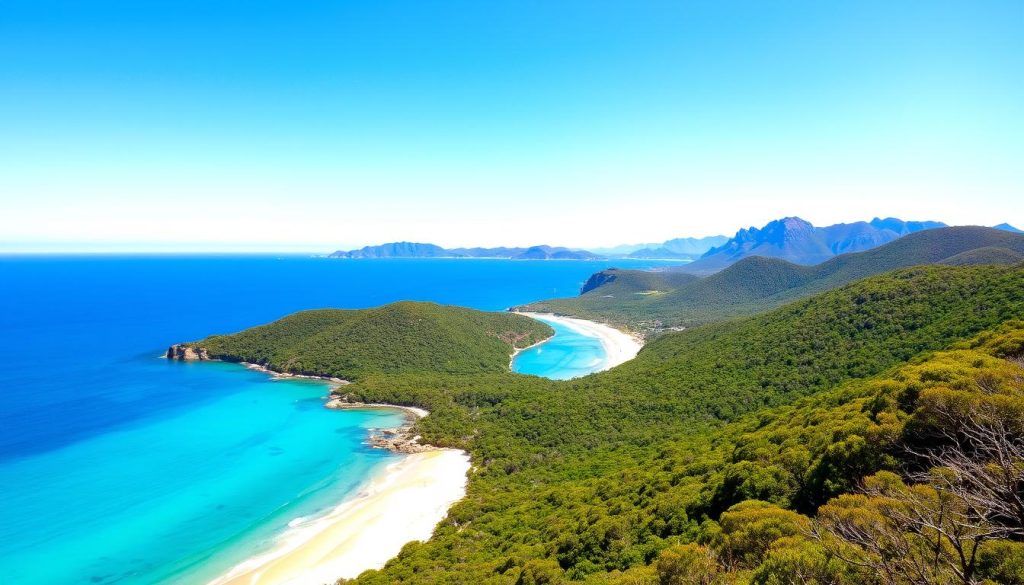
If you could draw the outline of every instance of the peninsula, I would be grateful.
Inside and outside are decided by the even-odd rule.
[[[490,313],[429,303],[402,302],[367,310],[317,310],[300,312],[246,331],[170,346],[166,358],[193,362],[215,360],[241,363],[274,375],[323,378],[334,383],[326,408],[400,408],[406,415],[406,423],[396,429],[372,429],[367,444],[401,453],[404,457],[324,516],[291,524],[268,551],[245,560],[209,585],[319,585],[381,567],[410,541],[427,540],[453,503],[464,497],[470,456],[463,450],[437,447],[420,442],[416,429],[417,420],[429,414],[419,407],[352,402],[343,390],[350,381],[383,375],[438,372],[451,375],[507,371],[508,358],[518,349],[542,342],[554,333],[544,322],[511,313]]]

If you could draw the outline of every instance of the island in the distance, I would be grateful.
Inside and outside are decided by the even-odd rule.
[[[468,258],[530,260],[597,260],[605,258],[585,250],[539,245],[527,247],[501,247],[485,248],[481,247],[448,249],[434,244],[409,242],[395,242],[380,245],[366,246],[360,249],[345,251],[339,250],[329,254],[329,258],[360,259],[408,258]]]

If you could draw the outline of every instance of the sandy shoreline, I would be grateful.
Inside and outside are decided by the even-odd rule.
[[[638,337],[631,335],[613,327],[604,324],[582,319],[566,317],[545,313],[519,312],[520,314],[541,320],[552,321],[585,335],[598,338],[606,353],[606,360],[601,370],[607,370],[634,358],[642,347],[644,342]]]
[[[209,585],[322,585],[343,578],[351,578],[368,569],[380,568],[410,541],[429,539],[437,523],[445,517],[450,506],[465,495],[466,475],[471,465],[466,452],[450,449],[438,449],[409,455],[389,466],[384,474],[376,477],[354,497],[348,499],[324,517],[291,527],[279,537],[277,545],[270,552],[248,559]]]
[[[448,509],[465,495],[470,458],[463,450],[437,449],[424,446],[422,451],[407,454],[370,479],[357,493],[347,498],[326,515],[311,520],[294,522],[276,538],[272,550],[247,559],[213,581],[208,585],[321,585],[333,583],[340,578],[352,578],[367,570],[380,568],[409,542],[429,539],[435,526],[447,515]],[[324,406],[335,409],[386,409],[403,411],[409,419],[405,426],[411,427],[412,421],[430,414],[422,408],[373,403],[346,403],[332,397]],[[275,379],[306,378],[333,383],[332,390],[349,382],[336,378],[282,374],[254,364],[242,364],[248,368],[271,374]]]

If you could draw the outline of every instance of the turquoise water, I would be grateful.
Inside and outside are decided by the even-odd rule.
[[[390,411],[328,411],[321,406],[326,386],[310,381],[278,381],[236,365],[174,363],[158,358],[168,344],[247,328],[301,309],[324,307],[361,308],[405,299],[438,301],[493,311],[544,297],[574,294],[590,274],[612,263],[420,260],[349,261],[296,257],[153,257],[0,257],[0,532],[0,583],[26,585],[201,583],[266,548],[291,521],[330,510],[396,456],[364,446],[367,427],[394,426],[399,416]],[[571,335],[561,335],[545,346],[546,359],[561,351],[584,354]],[[575,360],[564,360],[545,375],[575,372]],[[628,268],[658,263],[615,262]]]
[[[600,371],[606,363],[605,349],[597,338],[581,334],[576,330],[556,322],[540,318],[555,329],[556,335],[546,342],[520,352],[513,361],[512,368],[514,372],[545,377],[558,380],[570,379]]]
[[[0,542],[5,543],[0,572],[8,583],[99,583],[206,582],[264,547],[293,520],[329,511],[379,467],[397,459],[395,455],[363,446],[367,428],[395,426],[402,418],[396,411],[333,412],[321,407],[327,385],[308,381],[274,381],[266,375],[230,364],[182,364],[162,360],[153,367],[166,370],[177,383],[197,389],[216,388],[222,396],[160,420],[129,425],[47,453],[45,457],[23,458],[0,467],[5,508],[18,511],[0,524]]]

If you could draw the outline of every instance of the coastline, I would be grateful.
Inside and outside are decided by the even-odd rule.
[[[322,376],[281,373],[257,364],[241,362],[244,367],[270,375],[275,379],[304,378],[329,382],[331,394],[323,406],[332,409],[368,409],[379,408],[401,410],[406,414],[406,423],[395,429],[370,429],[368,444],[402,455],[402,459],[387,466],[383,472],[373,475],[358,492],[351,494],[325,515],[308,521],[299,519],[277,536],[271,549],[239,563],[207,585],[321,585],[342,578],[352,578],[368,570],[381,568],[409,542],[429,539],[436,525],[446,517],[450,507],[465,496],[471,464],[469,455],[464,451],[423,445],[411,431],[416,420],[430,414],[422,408],[378,403],[350,403],[336,392],[347,380]],[[642,339],[604,324],[586,320],[541,313],[520,312],[528,317],[557,323],[582,334],[598,339],[605,351],[605,359],[599,371],[607,370],[635,357],[643,345]],[[527,347],[516,349],[510,357],[510,366],[520,352],[548,342],[549,338]]]
[[[325,516],[290,527],[277,538],[277,543],[272,550],[248,559],[208,585],[322,585],[343,578],[352,578],[367,570],[380,568],[409,542],[429,539],[435,527],[446,515],[450,506],[464,496],[470,464],[468,453],[453,449],[433,449],[423,452],[406,455],[399,461],[388,466],[383,474],[374,478],[354,496],[348,498]]]
[[[259,364],[247,362],[235,362],[248,369],[268,374],[274,379],[305,379],[326,381],[338,385],[346,385],[351,383],[350,381],[336,377],[300,374],[275,371],[265,366]],[[220,360],[207,359],[202,361],[224,361]]]
[[[367,444],[401,455],[401,459],[370,477],[358,491],[349,495],[327,514],[310,520],[298,519],[276,537],[274,545],[270,550],[248,558],[212,581],[207,585],[322,585],[343,578],[352,578],[368,570],[381,568],[409,542],[429,540],[436,525],[446,517],[450,507],[465,496],[471,457],[465,451],[419,444],[419,436],[412,436],[411,429],[417,419],[427,416],[429,412],[422,408],[379,403],[349,403],[333,392],[349,381],[338,378],[278,373],[256,364],[239,363],[247,368],[267,373],[275,379],[300,378],[314,379],[333,383],[325,408],[340,410],[383,409],[402,411],[406,416],[406,423],[395,429],[370,429]]]
[[[608,325],[592,321],[576,318],[560,316],[548,313],[518,312],[516,313],[543,321],[552,321],[574,330],[585,335],[598,338],[606,354],[605,362],[599,371],[610,369],[634,358],[643,346],[644,342],[639,336],[627,333],[621,330]],[[545,340],[538,345],[543,344],[549,340]]]
[[[509,359],[509,370],[513,372],[513,364],[516,357],[522,352],[530,349],[544,344],[553,339],[556,335],[552,335],[552,336],[525,347],[519,348],[515,348]],[[529,316],[531,316],[525,313],[519,313]]]

